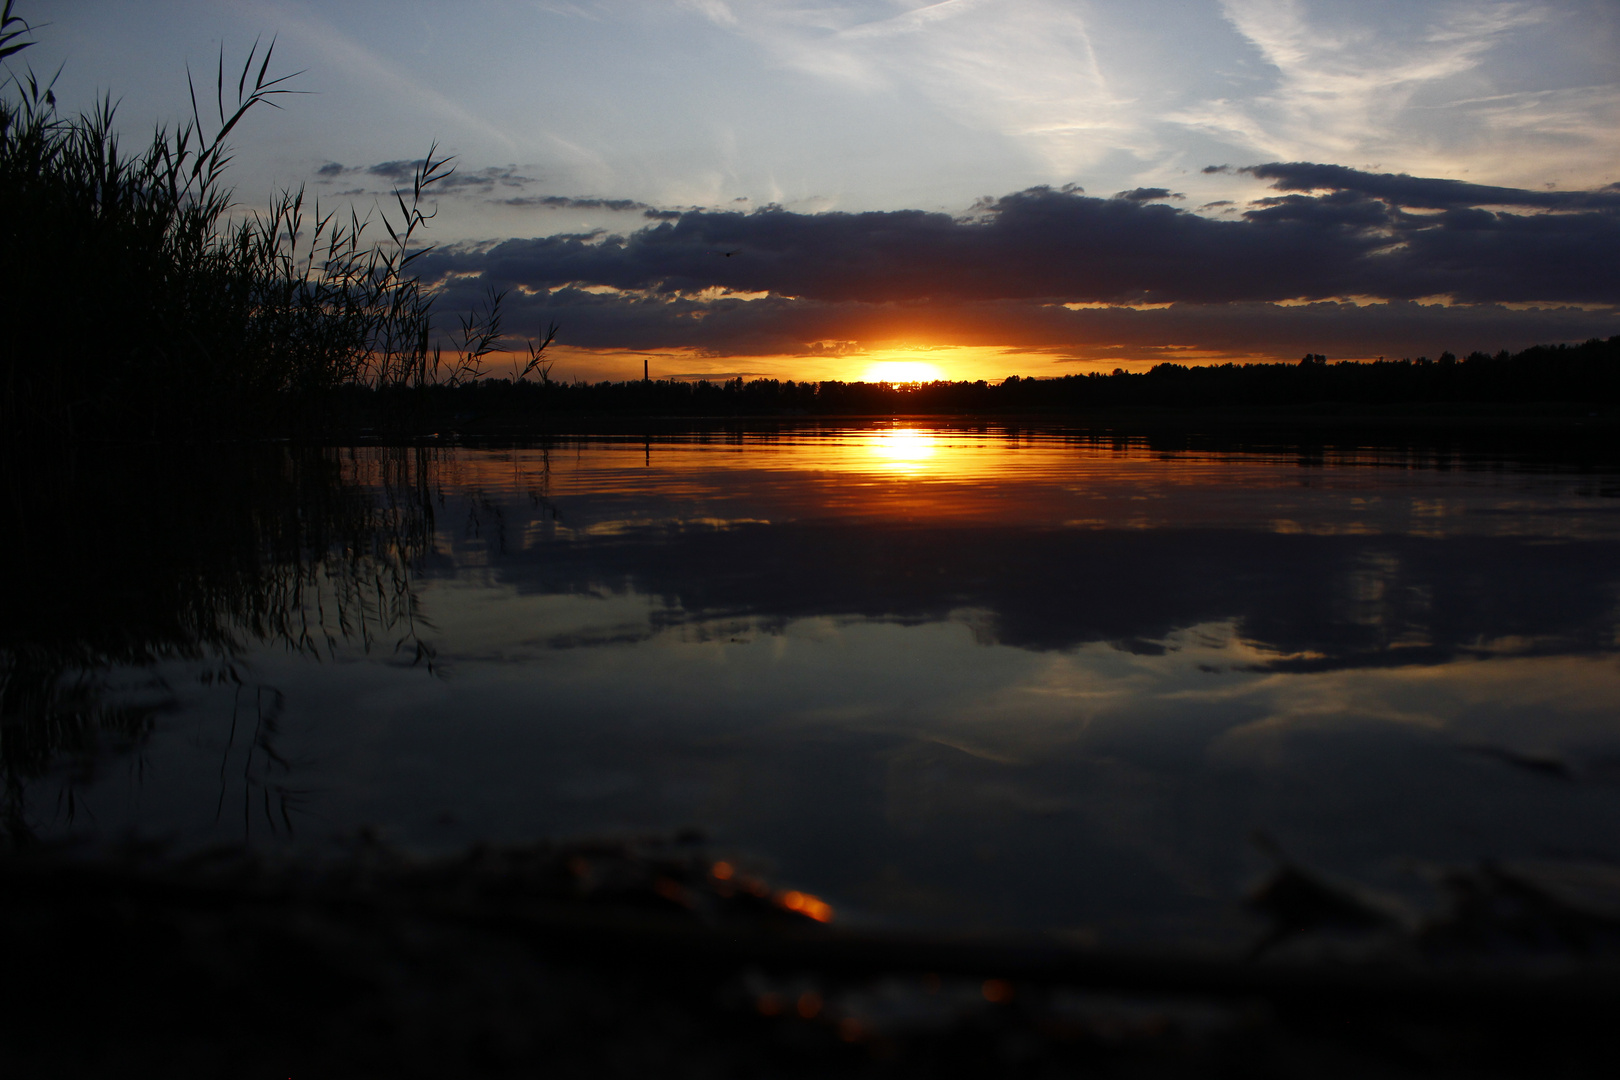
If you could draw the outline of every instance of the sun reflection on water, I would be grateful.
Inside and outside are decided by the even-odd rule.
[[[865,449],[871,458],[891,470],[906,473],[918,473],[936,453],[935,435],[930,432],[912,428],[902,428],[872,433],[864,438]]]
[[[520,497],[547,509],[524,542],[555,536],[610,538],[654,529],[687,533],[810,519],[967,521],[1066,529],[1244,528],[1271,534],[1310,536],[1412,535],[1434,540],[1457,536],[1555,536],[1562,541],[1611,539],[1620,527],[1609,507],[1573,487],[1548,489],[1535,505],[1556,507],[1556,513],[1527,512],[1523,493],[1473,480],[1464,485],[1398,450],[1336,454],[1308,469],[1294,452],[1244,453],[1157,450],[1144,439],[1098,438],[990,424],[938,426],[897,418],[863,425],[809,425],[781,432],[684,434],[643,442],[601,440],[499,450],[444,448],[406,459],[383,447],[357,455],[344,466],[355,484],[385,486],[410,479],[409,468],[430,468],[436,486]]]

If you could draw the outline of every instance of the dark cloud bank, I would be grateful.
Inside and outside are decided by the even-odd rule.
[[[802,352],[815,340],[905,340],[1047,349],[1059,356],[1111,343],[1136,356],[1186,346],[1223,352],[1287,355],[1305,345],[1347,356],[1426,351],[1440,347],[1494,348],[1620,332],[1620,184],[1593,191],[1529,191],[1304,163],[1273,163],[1240,170],[1269,181],[1278,193],[1227,219],[1205,217],[1161,201],[1179,197],[1166,189],[1135,189],[1107,199],[1045,186],[982,201],[963,217],[920,211],[802,214],[775,207],[746,212],[693,210],[627,235],[562,235],[440,250],[426,259],[428,276],[446,278],[452,307],[489,287],[511,290],[518,318],[557,319],[571,344],[604,347],[697,347],[717,353]],[[699,295],[713,289],[769,296],[753,300]],[[1063,304],[1172,306],[1151,310],[1111,307],[1071,310]]]

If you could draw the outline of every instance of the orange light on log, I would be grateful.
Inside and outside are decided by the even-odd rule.
[[[804,915],[818,922],[829,922],[833,916],[833,908],[816,896],[794,890],[781,893],[776,899],[779,905],[784,908]]]

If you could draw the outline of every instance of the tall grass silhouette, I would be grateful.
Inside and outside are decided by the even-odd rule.
[[[452,161],[432,146],[388,207],[367,214],[323,208],[300,189],[283,191],[265,210],[236,214],[225,176],[232,157],[229,140],[245,117],[262,105],[278,109],[296,74],[272,74],[273,40],[228,73],[222,47],[210,89],[188,74],[191,118],[175,127],[158,126],[140,151],[126,152],[115,124],[117,103],[106,95],[90,111],[69,116],[59,111],[51,83],[27,69],[0,82],[0,334],[0,422],[16,444],[57,434],[72,442],[95,437],[209,437],[261,424],[284,425],[324,391],[347,385],[386,389],[457,385],[482,375],[484,358],[501,344],[501,295],[493,292],[479,310],[464,315],[447,357],[433,323],[433,290],[416,275],[432,189],[453,173]],[[8,0],[0,11],[0,60],[11,64],[31,43],[31,29]],[[544,370],[549,335],[530,345],[530,370]]]

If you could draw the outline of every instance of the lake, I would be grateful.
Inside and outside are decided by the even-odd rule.
[[[1230,447],[1041,428],[886,423],[586,439],[527,446],[235,450],[203,463],[142,457],[75,464],[50,511],[17,496],[4,643],[6,829],[13,835],[316,847],[366,826],[406,850],[445,851],[472,843],[703,831],[709,851],[826,900],[848,926],[1051,931],[1077,943],[1222,946],[1253,936],[1243,894],[1271,865],[1268,842],[1308,867],[1431,906],[1436,873],[1498,859],[1620,858],[1620,477],[1610,470],[1412,446]]]

